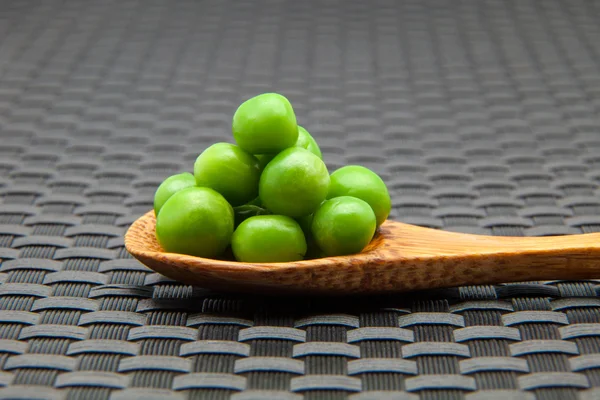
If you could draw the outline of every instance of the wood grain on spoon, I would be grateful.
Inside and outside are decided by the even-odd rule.
[[[208,259],[163,252],[156,239],[154,211],[150,211],[132,224],[125,236],[125,246],[133,256],[154,270],[166,276],[189,284],[218,289],[262,292],[344,294],[400,292],[415,290],[468,285],[543,280],[572,280],[600,278],[600,233],[545,237],[498,237],[457,233],[421,227],[388,220],[381,227],[373,240],[363,253],[349,256],[333,257],[286,263],[242,263],[233,261]]]

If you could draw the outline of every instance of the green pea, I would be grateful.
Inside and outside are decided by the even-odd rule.
[[[350,196],[359,198],[367,202],[372,208],[376,216],[378,227],[386,220],[391,211],[391,199],[385,183],[376,173],[362,166],[354,165],[350,165],[339,168],[331,174],[331,182],[327,198],[329,199],[340,196]]]
[[[303,259],[307,249],[306,241],[300,225],[291,218],[279,215],[264,215],[251,217],[242,222],[235,231],[232,238],[232,249],[236,259],[241,262],[263,262],[267,263],[299,261]]]
[[[168,199],[160,210],[156,220],[156,236],[162,248],[167,252],[176,253],[208,258],[214,258],[222,255],[230,243],[234,228],[234,216],[233,209],[223,196],[212,189],[201,187],[188,187],[177,192]]]
[[[296,118],[293,108],[288,99],[278,93],[265,93],[246,100],[240,105],[233,116],[232,131],[236,143],[247,152],[253,154],[275,154],[294,145],[298,138],[298,130]]]
[[[360,253],[369,243],[372,239],[376,229],[376,217],[368,203],[360,199],[348,196],[342,196],[325,201],[314,214],[311,230],[316,243],[325,256],[336,256]]]
[[[327,167],[321,159],[309,151],[298,147],[292,147],[281,152],[267,164],[261,175],[259,183],[259,195],[264,206],[274,214],[286,215],[290,217],[297,218],[313,213],[325,198],[329,189],[330,179]]]
[[[310,151],[317,156],[322,159],[322,153],[318,144],[314,138],[310,134],[306,129],[301,126],[298,126],[298,132],[299,134],[298,139],[295,145],[297,147],[301,147],[306,149]]]
[[[193,175],[188,172],[173,175],[167,178],[160,184],[155,193],[153,206],[154,206],[155,215],[157,215],[164,204],[172,195],[182,189],[197,185]]]
[[[221,194],[234,206],[245,204],[257,197],[260,172],[258,161],[254,156],[246,152],[236,145],[222,142],[211,145],[199,155],[194,164],[194,174],[197,185],[214,189]]]

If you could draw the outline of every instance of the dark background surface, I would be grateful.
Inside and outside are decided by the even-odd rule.
[[[464,288],[372,299],[274,299],[217,294],[167,280],[133,260],[124,249],[122,236],[130,223],[152,207],[153,191],[165,176],[190,169],[197,154],[215,141],[231,141],[230,120],[239,102],[264,91],[278,91],[291,99],[301,123],[318,139],[330,170],[346,164],[362,164],[382,174],[393,197],[392,219],[447,230],[499,235],[550,235],[600,231],[600,125],[597,117],[600,106],[600,3],[595,1],[191,1],[24,1],[0,3],[0,382],[0,398],[97,399],[341,399],[578,399],[599,399],[600,371],[600,306],[596,282],[541,282]]]

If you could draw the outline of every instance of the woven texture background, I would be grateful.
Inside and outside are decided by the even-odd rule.
[[[262,92],[277,91],[291,98],[301,123],[318,139],[330,170],[352,162],[368,166],[385,178],[393,197],[393,219],[435,228],[484,234],[529,236],[600,231],[600,3],[592,0],[432,1],[237,1],[163,0],[83,1],[23,0],[0,3],[0,399],[17,399],[363,399],[600,399],[600,287],[594,282],[539,282],[464,288],[364,299],[273,299],[214,293],[167,280],[132,259],[122,245],[127,225],[152,207],[153,191],[165,176],[191,168],[196,155],[215,141],[230,141],[230,120],[239,102]]]

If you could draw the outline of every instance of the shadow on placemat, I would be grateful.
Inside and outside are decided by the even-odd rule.
[[[451,305],[474,300],[489,301],[519,297],[562,297],[557,286],[536,282],[449,288],[380,295],[321,296],[238,294],[231,292],[221,292],[195,287],[188,287],[187,295],[182,296],[181,290],[173,289],[172,293],[164,291],[158,295],[150,292],[148,302],[159,308],[170,308],[183,309],[189,312],[219,312],[243,315],[261,310],[273,317],[280,315],[286,318],[306,314],[329,313],[365,313],[383,309],[410,309],[416,302],[430,302],[442,301]],[[121,289],[140,292],[149,290],[148,286],[136,287],[128,286]],[[587,291],[582,289],[581,295]],[[592,288],[596,293],[598,288]],[[215,303],[221,303],[220,307]]]

